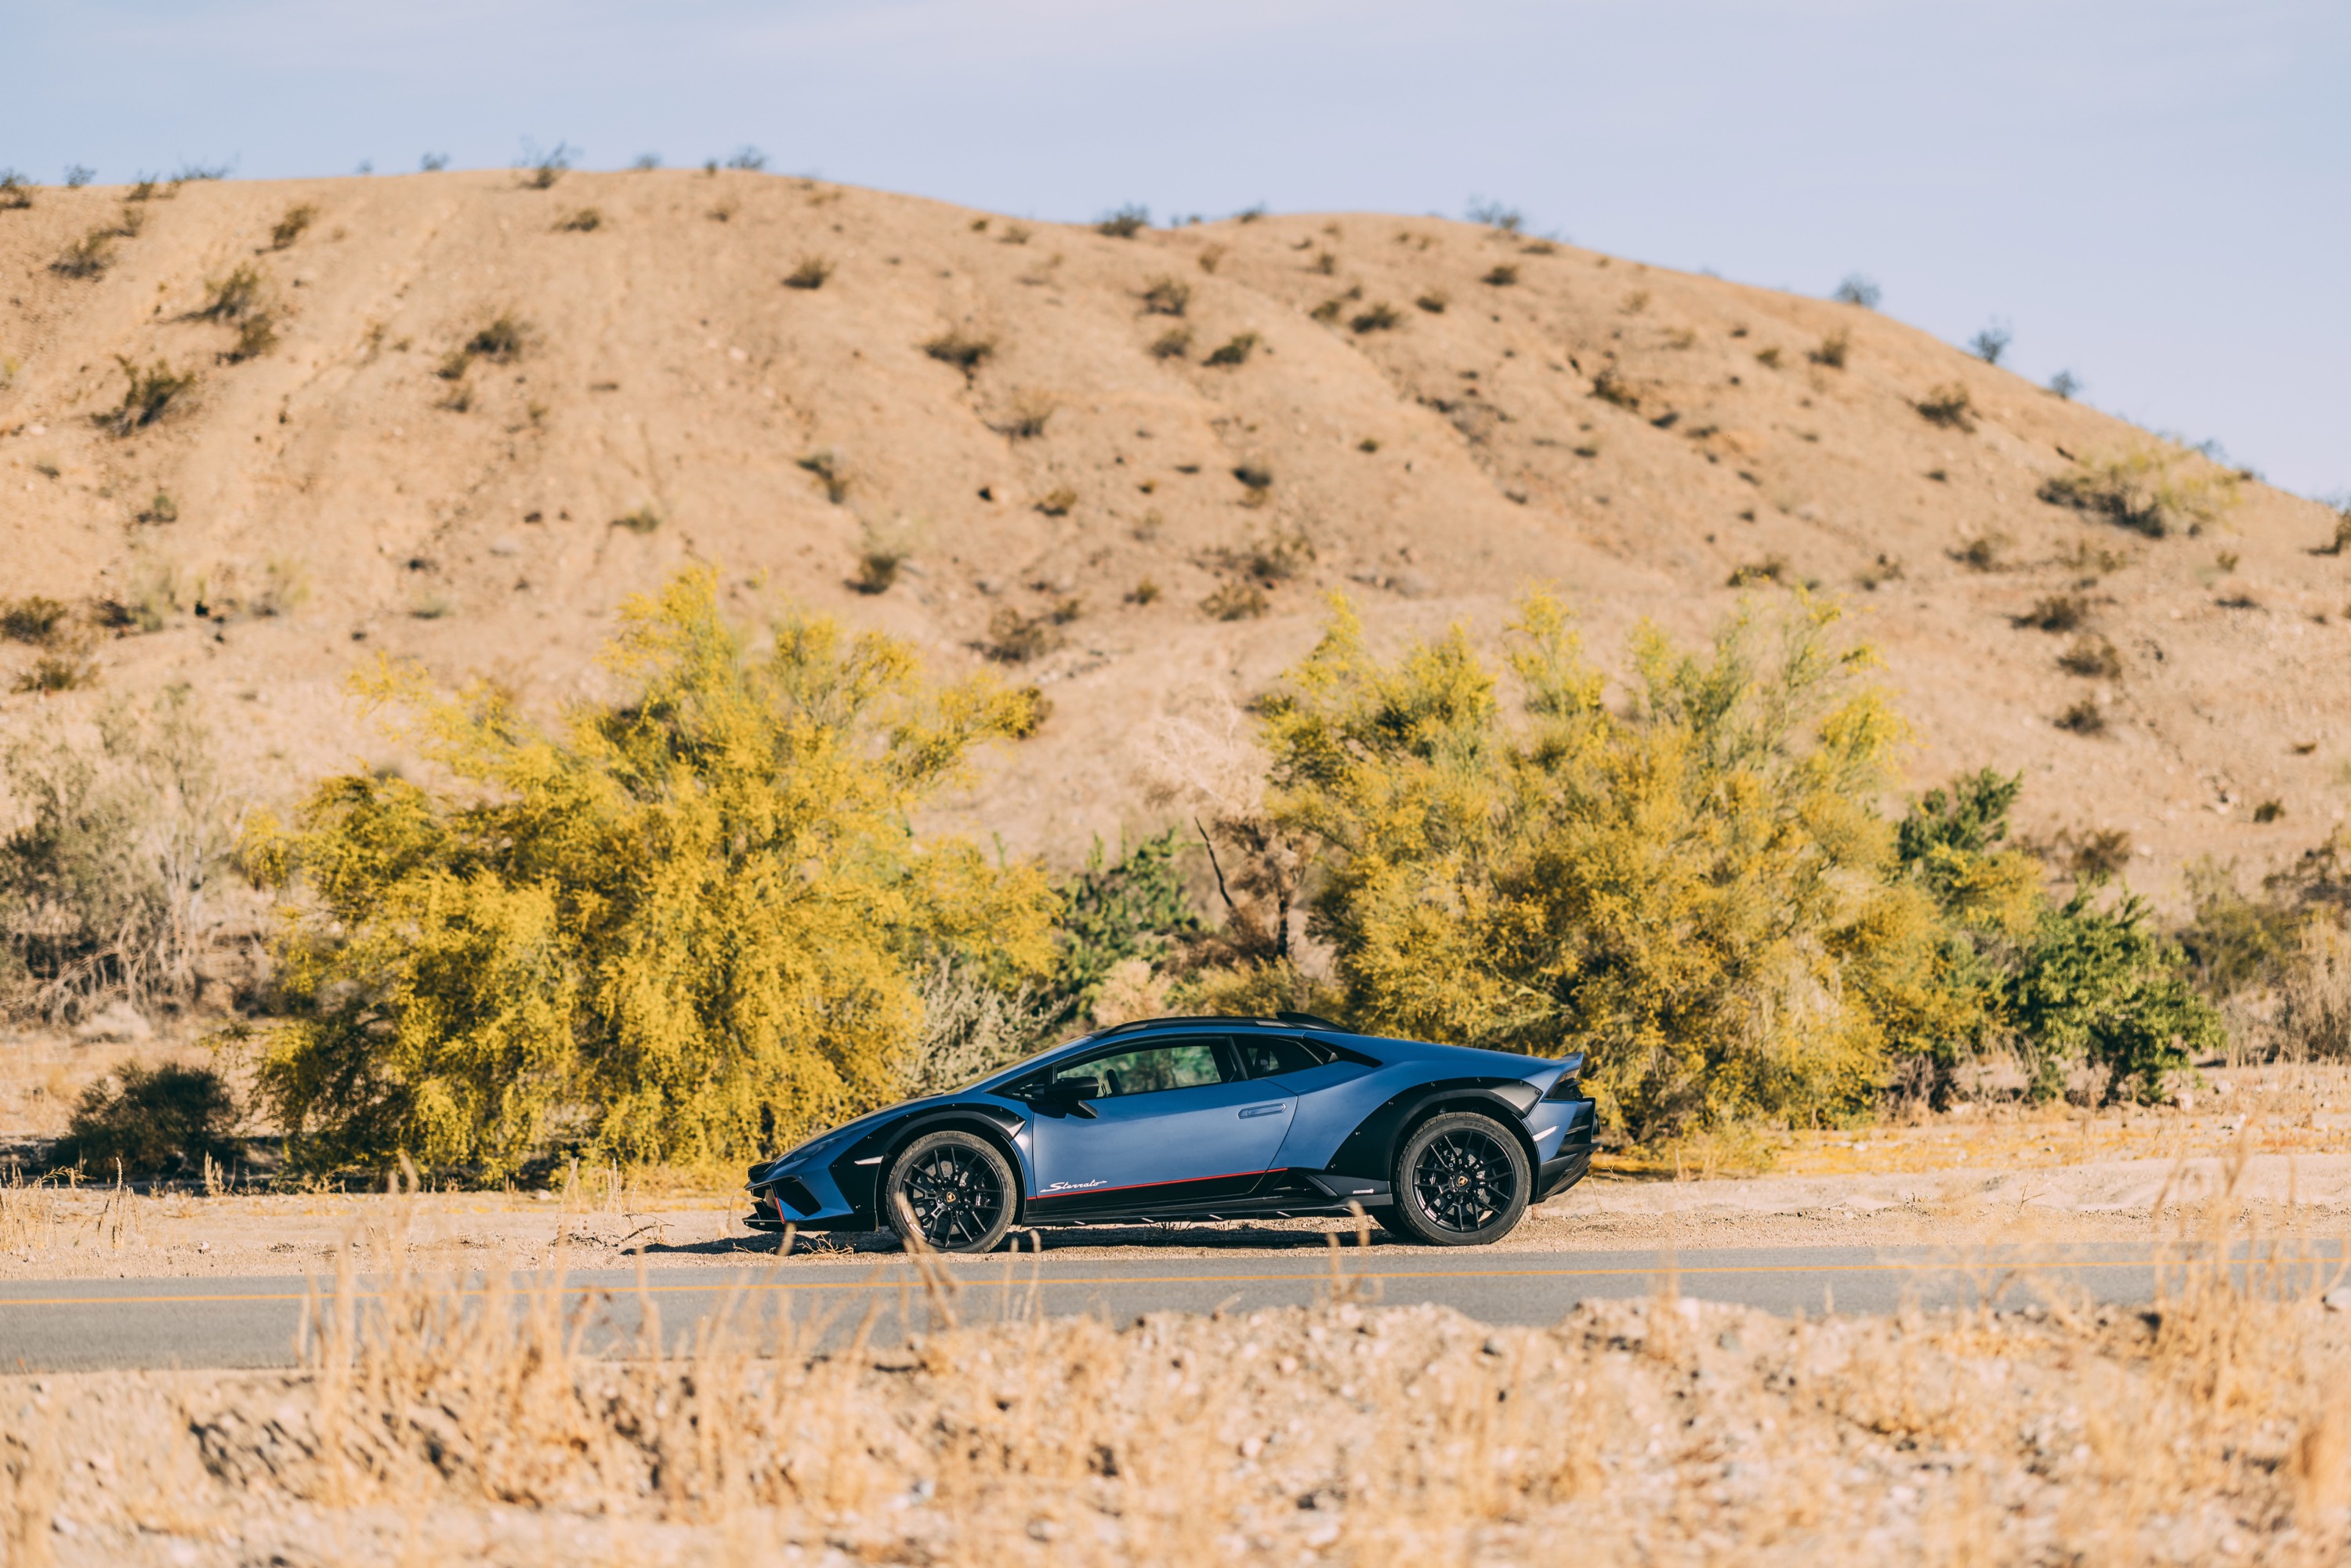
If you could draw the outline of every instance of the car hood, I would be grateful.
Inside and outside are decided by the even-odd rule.
[[[865,1132],[926,1106],[942,1103],[947,1096],[927,1096],[886,1106],[836,1126],[793,1147],[767,1165],[768,1172],[820,1159],[837,1147],[847,1146]]]

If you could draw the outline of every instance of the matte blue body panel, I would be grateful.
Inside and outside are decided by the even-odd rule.
[[[1029,1197],[1108,1191],[1264,1172],[1272,1169],[1298,1100],[1275,1080],[1255,1080],[1106,1098],[1091,1103],[1093,1117],[1039,1115],[1032,1124],[1034,1170]]]

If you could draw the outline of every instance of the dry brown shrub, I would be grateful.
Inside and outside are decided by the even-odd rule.
[[[2287,1053],[2301,1059],[2351,1060],[2351,935],[2325,921],[2313,921],[2303,931],[2300,950],[2281,988],[2278,1022]]]

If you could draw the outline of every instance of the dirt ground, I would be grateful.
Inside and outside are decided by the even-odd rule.
[[[1501,1247],[1531,1252],[1767,1245],[1877,1245],[1999,1242],[2025,1227],[2039,1240],[2143,1239],[2181,1204],[2202,1201],[2241,1158],[2232,1192],[2241,1218],[2269,1234],[2351,1235],[2351,1069],[2273,1066],[2210,1073],[2189,1108],[2003,1110],[1977,1107],[1903,1125],[1798,1134],[1730,1152],[1768,1172],[1708,1176],[1704,1161],[1720,1151],[1691,1149],[1681,1171],[1607,1169],[1536,1210]],[[0,1278],[294,1274],[328,1270],[347,1238],[366,1265],[384,1256],[392,1200],[368,1193],[220,1194],[0,1186]],[[436,1265],[509,1256],[585,1268],[638,1260],[655,1269],[732,1265],[773,1255],[774,1239],[745,1228],[741,1194],[583,1170],[551,1192],[431,1193],[398,1200],[413,1209],[414,1245]],[[1331,1221],[1053,1228],[1038,1238],[1045,1249],[1091,1255],[1290,1250]],[[810,1253],[895,1249],[891,1237],[807,1238]]]

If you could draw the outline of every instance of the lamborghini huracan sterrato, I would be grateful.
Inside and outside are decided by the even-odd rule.
[[[1583,1057],[1545,1060],[1486,1050],[1362,1036],[1301,1013],[1265,1019],[1156,1019],[1097,1031],[996,1072],[959,1091],[902,1103],[848,1123],[749,1170],[753,1228],[807,1231],[892,1229],[942,1251],[992,1249],[1013,1227],[1335,1215],[1357,1204],[1391,1233],[1432,1245],[1478,1245],[1507,1235],[1529,1207],[1571,1186],[1589,1169],[1595,1106],[1578,1086]]]

